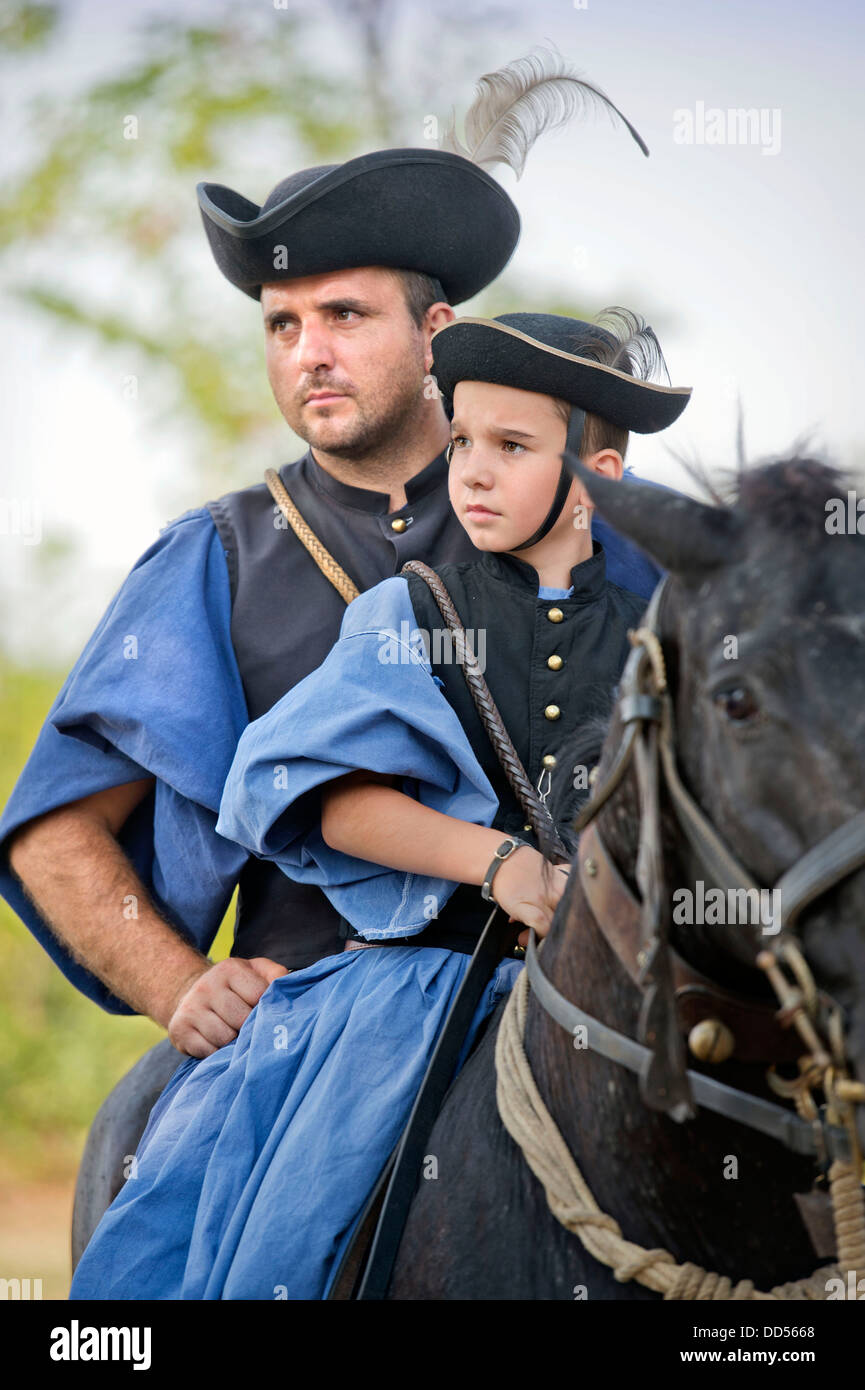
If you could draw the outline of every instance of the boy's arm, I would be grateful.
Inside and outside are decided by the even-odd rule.
[[[322,791],[321,832],[326,843],[337,851],[394,869],[481,886],[489,866],[504,837],[502,830],[476,825],[431,809],[398,790],[399,778],[359,770],[330,782]],[[505,859],[495,878],[494,898],[513,918],[545,935],[566,882],[565,872],[548,873],[542,854],[528,846]]]

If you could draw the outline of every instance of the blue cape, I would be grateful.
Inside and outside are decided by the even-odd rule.
[[[173,521],[139,560],[112,601],[57,696],[0,821],[0,891],[72,983],[110,1012],[133,1013],[58,942],[8,866],[8,840],[14,831],[31,818],[89,794],[149,776],[157,778],[155,788],[127,822],[118,838],[159,910],[203,951],[207,950],[223,918],[247,852],[214,833],[221,792],[239,737],[247,723],[246,703],[230,638],[230,589],[224,551],[208,511],[201,508]],[[118,931],[125,925],[118,911]]]

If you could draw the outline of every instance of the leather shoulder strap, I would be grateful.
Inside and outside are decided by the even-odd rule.
[[[265,473],[265,481],[281,512],[320,570],[336,589],[348,605],[361,592],[308,525],[292,500],[276,470],[268,468]]]

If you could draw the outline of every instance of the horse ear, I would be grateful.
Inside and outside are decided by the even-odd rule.
[[[728,508],[708,506],[674,490],[647,484],[636,479],[616,481],[587,468],[576,455],[566,451],[561,457],[571,472],[583,482],[597,510],[619,533],[633,541],[661,567],[683,577],[696,577],[731,560],[739,550],[740,518]]]

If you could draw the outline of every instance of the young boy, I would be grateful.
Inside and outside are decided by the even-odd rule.
[[[244,731],[225,787],[217,829],[298,879],[320,885],[345,919],[346,950],[271,983],[233,1042],[203,1060],[183,1064],[157,1103],[139,1148],[137,1171],[106,1214],[75,1273],[73,1298],[319,1298],[324,1296],[361,1210],[401,1130],[489,909],[478,890],[497,864],[490,895],[510,917],[545,934],[566,881],[528,840],[524,817],[479,720],[425,580],[414,574],[385,580],[349,605],[338,641],[322,665]],[[465,628],[484,638],[486,679],[521,761],[544,798],[561,752],[586,725],[606,715],[645,600],[606,581],[603,547],[590,536],[591,499],[561,458],[566,447],[595,471],[620,478],[628,430],[656,431],[678,418],[690,393],[639,378],[655,340],[626,317],[630,338],[557,316],[516,314],[492,320],[457,319],[434,335],[434,372],[454,408],[449,486],[452,503],[482,559],[439,568]],[[501,962],[475,1014],[462,1057],[522,967],[514,957]],[[580,792],[560,808],[563,827]],[[498,862],[504,835],[512,840],[510,853]]]

